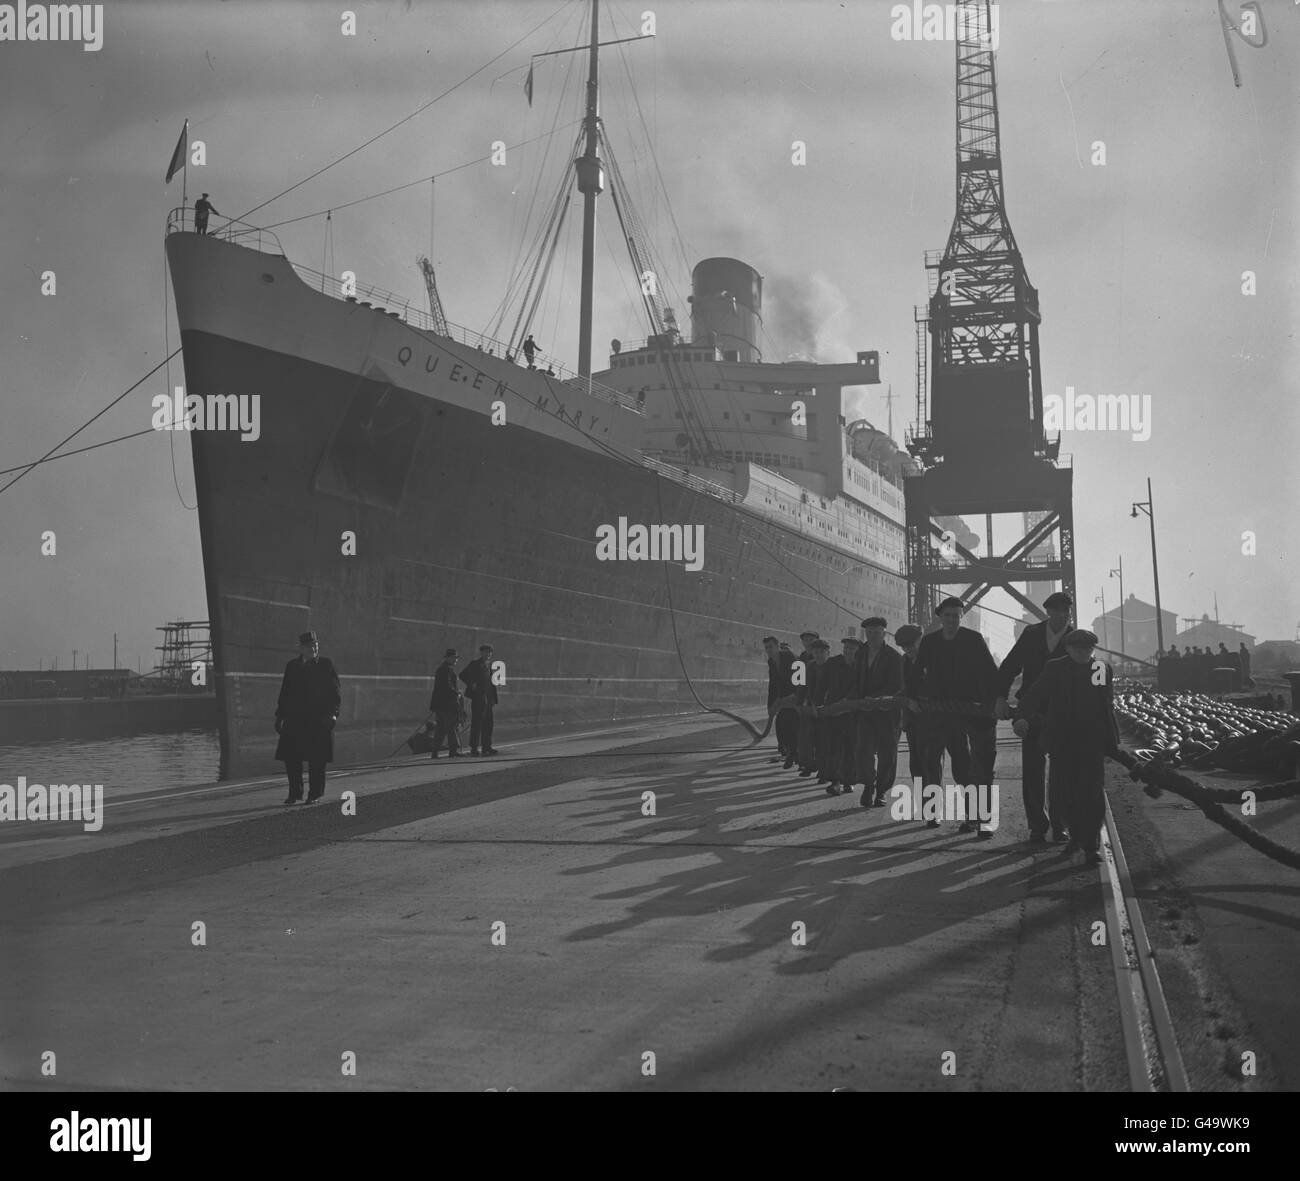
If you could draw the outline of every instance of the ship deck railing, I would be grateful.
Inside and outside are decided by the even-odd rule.
[[[742,503],[743,497],[733,489],[701,478],[674,466],[656,459],[644,453],[640,453],[640,460],[643,465],[678,483],[704,494],[736,504]]]
[[[209,220],[208,236],[224,241],[231,242],[262,252],[286,256],[277,236],[271,231],[239,220],[213,215]],[[197,232],[194,221],[194,207],[188,205],[171,209],[168,215],[166,231],[168,235],[179,232]]]
[[[432,315],[406,297],[374,285],[357,282],[346,285],[338,278],[288,259],[275,233],[234,219],[213,218],[208,236],[283,257],[309,287],[340,301],[375,310],[394,318],[419,331],[449,338],[469,348],[504,359],[510,351],[505,343],[488,335],[448,321],[437,323]],[[548,374],[539,366],[537,373],[551,377],[565,387],[639,414],[643,413],[642,403],[633,395],[580,375],[538,351],[537,357],[554,371]],[[177,207],[168,216],[167,233],[194,232],[193,207]]]

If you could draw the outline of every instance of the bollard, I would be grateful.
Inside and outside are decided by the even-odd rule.
[[[1284,678],[1288,681],[1291,687],[1291,712],[1300,714],[1300,672],[1293,672],[1283,674]]]
[[[1233,692],[1234,671],[1230,666],[1213,667],[1210,671],[1210,686],[1211,692],[1220,695],[1227,694]]]

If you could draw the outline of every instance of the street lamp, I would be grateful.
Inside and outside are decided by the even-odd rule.
[[[1101,594],[1094,599],[1095,602],[1099,602],[1101,607],[1101,618],[1103,626],[1103,646],[1109,650],[1108,625],[1104,596],[1104,583]]]
[[[1158,650],[1163,651],[1163,638],[1156,544],[1151,486],[1151,479],[1147,477],[1148,497],[1147,502],[1132,502],[1131,517],[1136,519],[1139,508],[1149,517],[1153,567],[1153,580],[1155,599]]]
[[[1121,629],[1120,644],[1121,659],[1126,658],[1126,629],[1124,611],[1125,596],[1124,594],[1122,564],[1122,553],[1119,558],[1119,564],[1118,569],[1111,568],[1110,573],[1111,578],[1118,576],[1120,597],[1120,625]]]

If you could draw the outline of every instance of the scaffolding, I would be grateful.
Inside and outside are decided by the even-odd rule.
[[[147,677],[148,686],[156,693],[191,693],[211,691],[212,647],[209,621],[172,621],[157,629],[163,633],[162,644],[155,649],[161,654],[159,662]],[[201,684],[194,684],[195,665],[202,661],[203,675]]]

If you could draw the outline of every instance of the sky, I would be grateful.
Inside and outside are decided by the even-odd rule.
[[[431,250],[448,319],[478,331],[492,325],[539,208],[550,198],[581,113],[581,56],[542,59],[531,109],[521,89],[531,54],[577,45],[586,19],[582,0],[411,0],[354,4],[356,36],[343,36],[339,1],[137,2],[104,4],[103,46],[0,41],[0,400],[0,469],[32,462],[134,384],[178,344],[162,252],[167,211],[181,202],[182,178],[162,179],[184,119],[208,158],[188,169],[189,198],[207,190],[219,213],[273,228],[290,259],[424,299],[415,255]],[[1061,449],[1073,455],[1079,616],[1119,598],[1110,570],[1122,556],[1127,591],[1152,599],[1149,524],[1129,514],[1152,480],[1163,605],[1186,618],[1214,612],[1263,639],[1293,638],[1300,623],[1293,541],[1300,498],[1297,323],[1300,8],[1263,0],[1264,47],[1231,41],[1243,85],[1236,88],[1215,3],[1008,0],[999,6],[998,88],[1006,210],[1040,300],[1044,394],[1150,398],[1150,438],[1117,431],[1067,431]],[[830,362],[879,349],[882,385],[853,390],[851,412],[884,427],[891,387],[895,437],[914,418],[913,307],[927,299],[923,252],[944,246],[955,208],[953,44],[891,37],[893,5],[873,0],[643,0],[601,4],[606,37],[634,36],[652,11],[655,38],[604,52],[602,117],[664,266],[670,299],[689,291],[688,264],[716,254],[743,258],[765,275],[765,360],[806,352]],[[122,665],[149,667],[165,620],[207,618],[188,440],[162,431],[39,466],[0,496],[0,667],[110,662],[115,631]],[[645,336],[611,205],[602,203],[598,231],[594,367],[603,368],[605,343]],[[577,201],[535,332],[543,351],[577,368]],[[142,431],[152,418],[151,398],[180,380],[179,358],[110,409],[68,447]],[[450,89],[429,108],[314,179],[282,193]],[[994,651],[1009,647],[1011,623],[985,615]],[[442,178],[378,199],[342,205],[438,173]],[[486,161],[496,140],[508,145],[504,166]]]

